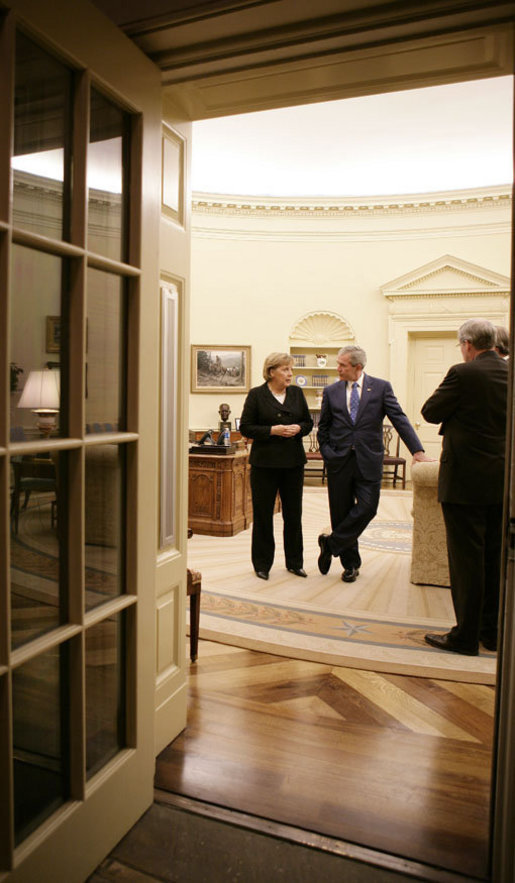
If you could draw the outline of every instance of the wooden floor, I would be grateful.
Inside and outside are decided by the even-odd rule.
[[[494,687],[378,673],[297,660],[201,641],[198,663],[191,667],[188,727],[157,759],[156,787],[293,826],[479,878],[486,877],[490,775],[494,704]]]

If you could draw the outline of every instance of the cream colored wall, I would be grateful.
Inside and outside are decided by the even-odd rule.
[[[332,200],[327,205],[311,200],[280,202],[276,200],[195,195],[193,208],[191,344],[249,344],[252,348],[251,385],[261,383],[261,366],[268,351],[289,349],[289,332],[303,314],[317,310],[339,313],[350,325],[358,342],[367,350],[369,373],[390,377],[390,353],[388,335],[388,303],[380,289],[387,282],[447,254],[506,275],[510,274],[510,203],[508,188],[372,200]],[[232,409],[231,419],[240,414],[245,395],[190,393],[190,428],[216,427],[219,403],[227,399]],[[267,204],[276,208],[258,208]]]

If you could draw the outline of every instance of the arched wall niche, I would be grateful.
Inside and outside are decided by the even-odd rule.
[[[329,311],[314,311],[303,315],[294,325],[289,336],[291,346],[296,346],[303,343],[311,347],[335,347],[342,346],[347,342],[352,343],[355,339],[355,334],[349,323],[337,313]]]
[[[315,428],[318,424],[318,417],[321,407],[324,387],[338,380],[336,360],[339,349],[347,343],[355,342],[355,334],[350,324],[344,317],[333,311],[312,311],[302,316],[294,325],[289,336],[289,347],[293,358],[294,382],[303,386],[307,402],[313,417]]]

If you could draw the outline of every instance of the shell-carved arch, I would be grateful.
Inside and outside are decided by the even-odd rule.
[[[294,325],[289,335],[290,342],[294,345],[296,341],[301,341],[312,346],[337,346],[347,341],[352,343],[355,339],[355,334],[349,323],[343,317],[336,313],[327,311],[315,311],[304,315]]]

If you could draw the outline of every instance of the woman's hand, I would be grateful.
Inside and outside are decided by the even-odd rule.
[[[276,435],[287,438],[292,437],[298,434],[301,430],[300,425],[296,424],[285,425],[283,424],[278,424],[271,427],[271,435]]]

